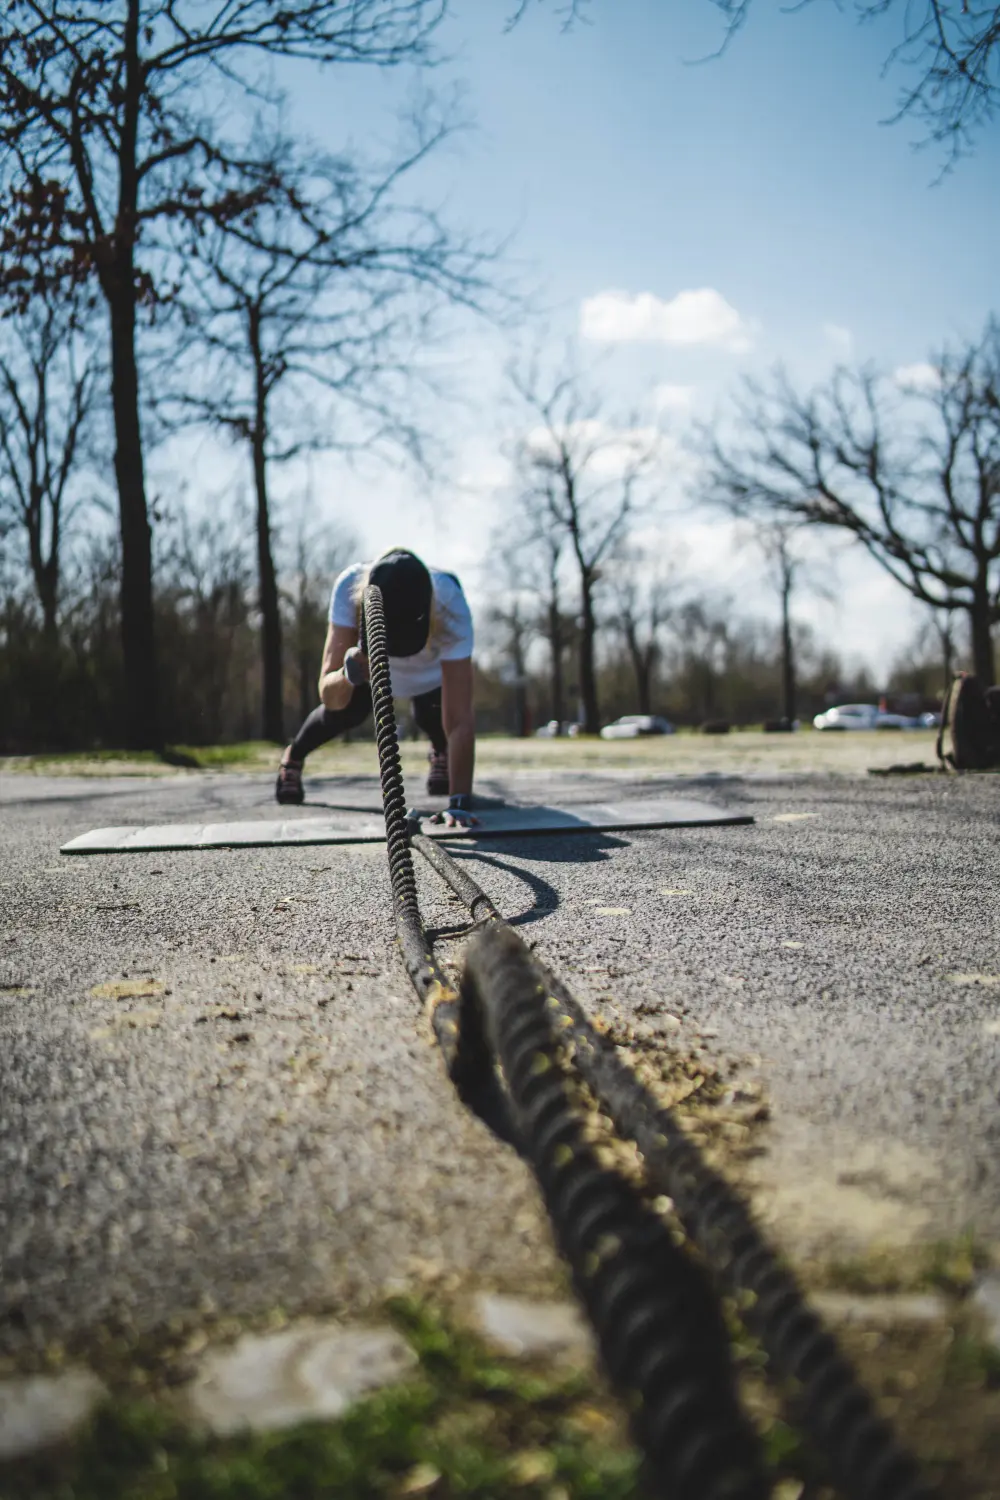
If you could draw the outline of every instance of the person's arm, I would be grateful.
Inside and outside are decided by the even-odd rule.
[[[442,722],[448,745],[450,791],[452,795],[470,793],[472,788],[475,754],[475,721],[473,699],[473,666],[471,658],[442,662]]]
[[[319,696],[326,709],[335,710],[344,708],[350,700],[354,690],[344,671],[344,658],[350,648],[357,646],[359,636],[357,628],[331,624],[328,626],[319,681]]]

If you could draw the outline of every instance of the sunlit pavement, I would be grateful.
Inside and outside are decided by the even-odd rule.
[[[51,1338],[81,1338],[111,1322],[137,1332],[206,1311],[363,1307],[390,1285],[446,1278],[520,1290],[551,1288],[558,1274],[525,1169],[453,1099],[393,945],[384,850],[377,846],[59,857],[65,839],[106,824],[220,820],[275,815],[271,776],[184,774],[155,779],[0,776],[4,853],[0,939],[0,1214],[5,1263],[2,1351],[14,1359]],[[544,768],[485,771],[483,790],[533,800],[581,800],[675,789],[754,814],[754,826],[580,837],[512,839],[461,853],[501,908],[588,1004],[613,1022],[637,1021],[653,1045],[709,1054],[735,1079],[761,1082],[772,1113],[746,1177],[783,1241],[802,1254],[971,1232],[1000,1238],[1000,1156],[994,1094],[1000,1035],[996,778],[806,776],[684,778],[581,766],[560,775]],[[362,773],[307,781],[310,805],[379,806],[376,778]],[[429,872],[419,872],[425,919],[453,957],[464,912]]]

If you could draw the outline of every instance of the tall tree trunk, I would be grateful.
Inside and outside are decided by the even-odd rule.
[[[952,614],[949,610],[945,616],[944,626],[938,626],[942,652],[942,660],[944,679],[944,694],[948,693],[954,674],[954,647]]]
[[[527,677],[525,668],[524,649],[523,641],[524,637],[523,625],[519,618],[516,609],[510,620],[511,630],[509,644],[513,683],[514,737],[526,737],[529,731],[527,697]]]
[[[119,501],[119,518],[122,552],[121,623],[128,748],[160,750],[161,736],[153,602],[152,540],[145,492],[136,349],[136,298],[134,251],[138,203],[137,152],[141,95],[143,85],[139,54],[140,0],[128,0],[124,36],[124,108],[119,150],[119,193],[112,252],[99,270],[110,317],[112,402],[116,444],[114,460]]]
[[[267,385],[258,309],[252,306],[249,310],[249,338],[255,366],[255,411],[251,440],[256,500],[256,519],[263,689],[262,733],[265,739],[280,742],[284,741],[283,708],[282,637],[279,598],[272,548],[267,485],[266,447],[267,435]]]
[[[796,688],[793,647],[790,617],[791,580],[786,577],[782,589],[782,676],[783,716],[790,726],[794,723],[796,716]]]
[[[594,616],[592,595],[593,585],[589,570],[582,566],[581,571],[581,632],[579,654],[580,692],[583,714],[582,726],[585,733],[598,734],[600,727],[600,720],[595,671],[595,645],[596,623]]]
[[[58,583],[47,571],[39,583],[39,592],[42,610],[43,624],[43,637],[48,651],[54,651],[58,645]]]
[[[139,407],[138,374],[135,349],[135,311],[130,254],[128,269],[110,303],[112,398],[116,443],[114,461],[119,501],[119,519],[122,554],[121,597],[121,625],[128,748],[146,750],[162,748],[158,711],[158,682],[154,633],[152,539],[146,501]]]
[[[631,619],[626,619],[624,627],[625,638],[635,678],[638,712],[642,714],[651,714],[651,660],[647,658],[640,647],[634,623]]]
[[[255,429],[252,440],[254,477],[256,497],[256,518],[263,686],[262,734],[265,739],[283,743],[282,638],[278,588],[272,551],[267,488],[266,462],[263,433]]]
[[[57,646],[58,626],[59,561],[58,556],[58,529],[54,519],[49,558],[44,558],[42,531],[43,504],[41,496],[34,486],[28,520],[28,538],[29,560],[43,619],[43,635],[47,648],[53,649]]]
[[[985,583],[977,585],[969,612],[974,671],[983,688],[995,686],[995,668],[990,603],[988,589]]]
[[[548,609],[549,627],[549,639],[551,658],[551,686],[552,716],[558,726],[557,733],[561,733],[564,716],[563,645],[562,620],[559,607],[558,597],[553,597]]]
[[[639,713],[647,715],[652,715],[651,685],[652,679],[652,661],[650,657],[640,651],[637,667],[637,692],[639,708]]]

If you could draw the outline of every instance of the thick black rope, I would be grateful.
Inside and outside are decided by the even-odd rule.
[[[524,946],[505,925],[493,924],[469,947],[463,981],[463,1023],[481,1026],[501,1063],[515,1111],[515,1123],[540,1186],[561,1252],[569,1263],[578,1295],[587,1309],[611,1383],[625,1399],[637,1441],[647,1460],[649,1490],[674,1500],[760,1500],[769,1493],[756,1439],[738,1404],[726,1330],[707,1276],[688,1254],[673,1243],[666,1226],[619,1173],[602,1167],[587,1138],[586,1114],[577,1101],[578,1089],[553,1026],[545,988]]]
[[[415,990],[425,1006],[450,1075],[462,1100],[502,1139],[516,1144],[506,1099],[489,1059],[477,1054],[470,1037],[459,1036],[459,994],[435,959],[420,916],[406,817],[405,789],[395,722],[382,597],[378,586],[368,585],[363,598],[365,631],[386,831],[388,858],[396,931],[404,963]]]
[[[930,1494],[912,1458],[901,1449],[836,1342],[807,1303],[797,1282],[765,1239],[740,1196],[707,1164],[669,1110],[663,1107],[620,1058],[615,1048],[595,1031],[567,987],[521,947],[544,991],[553,1022],[580,1073],[608,1110],[619,1133],[635,1141],[644,1158],[650,1186],[670,1197],[687,1234],[700,1250],[725,1291],[740,1295],[741,1317],[767,1353],[769,1377],[792,1383],[796,1419],[825,1457],[841,1490],[858,1500],[922,1500]],[[419,835],[413,844],[482,923],[505,925],[497,908],[467,872],[436,842]]]
[[[519,951],[521,988],[533,974],[533,993],[543,997],[563,1050],[570,1052],[580,1073],[609,1110],[617,1129],[640,1146],[651,1185],[669,1195],[690,1238],[700,1249],[724,1288],[743,1293],[741,1316],[767,1352],[770,1376],[793,1384],[797,1419],[829,1462],[832,1474],[845,1493],[859,1500],[924,1500],[929,1494],[912,1459],[900,1449],[835,1342],[806,1303],[799,1287],[760,1232],[741,1198],[706,1163],[668,1110],[664,1109],[592,1027],[566,986],[529,956],[486,893],[435,842],[417,834],[412,843],[469,907],[474,919],[488,928],[470,951],[469,961],[503,929],[508,952]],[[532,1160],[546,1147],[525,1130],[524,1110],[518,1106],[513,1129],[488,1047],[491,1040],[503,1061],[512,1095],[515,1091],[497,1035],[490,1036],[493,988],[482,991],[468,966],[461,1026],[458,996],[437,965],[421,924],[412,865],[379,590],[370,587],[364,596],[397,933],[411,980],[429,1008],[437,1037],[461,1096],[505,1139],[522,1142]],[[572,1225],[565,1231],[555,1224],[585,1302],[591,1306],[571,1253]],[[652,1458],[655,1436],[648,1427],[636,1425],[642,1446]],[[622,1367],[611,1350],[604,1355],[614,1379]],[[616,1190],[632,1191],[615,1175]]]
[[[412,845],[468,907],[474,922],[504,922],[503,917],[490,898],[445,849],[441,848],[436,841],[422,834],[416,834],[411,837]]]
[[[369,586],[363,601],[397,933],[412,983],[427,1005],[449,1070],[465,1099],[505,1138],[513,1140],[534,1164],[560,1245],[569,1260],[581,1296],[592,1317],[609,1375],[628,1401],[656,1494],[684,1500],[764,1500],[767,1489],[754,1435],[739,1410],[725,1329],[705,1271],[673,1244],[665,1226],[621,1175],[601,1169],[585,1138],[585,1115],[571,1104],[571,1079],[560,1065],[543,1081],[538,1064],[558,1057],[558,1042],[549,1034],[535,969],[530,968],[532,995],[514,1005],[520,977],[505,966],[485,1003],[477,1003],[471,977],[459,1027],[458,996],[436,963],[420,920],[394,719],[381,594]],[[513,1070],[507,1075],[510,1097],[500,1089],[494,1055]],[[504,942],[508,931],[500,924],[495,933]],[[524,951],[510,933],[517,955]]]

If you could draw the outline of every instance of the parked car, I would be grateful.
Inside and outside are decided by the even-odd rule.
[[[635,738],[644,736],[674,734],[674,726],[663,717],[646,715],[626,715],[600,729],[600,737],[605,740]]]
[[[552,719],[541,725],[534,731],[535,737],[546,738],[564,736],[575,737],[582,732],[582,727],[577,721],[562,721],[560,727],[560,721]]]
[[[920,727],[919,720],[911,717],[882,711],[876,705],[854,704],[833,707],[813,717],[813,726],[819,730],[838,730],[908,729]]]

